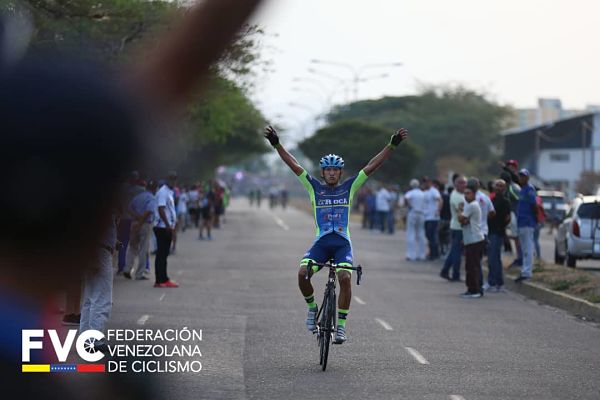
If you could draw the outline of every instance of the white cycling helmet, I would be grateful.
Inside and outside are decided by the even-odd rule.
[[[345,168],[344,167],[344,161],[340,156],[333,154],[328,154],[320,159],[320,167],[322,168],[333,167],[341,169]]]

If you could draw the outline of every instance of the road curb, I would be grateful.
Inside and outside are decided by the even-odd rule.
[[[512,291],[526,296],[537,301],[565,310],[578,316],[582,316],[588,319],[600,322],[600,306],[594,304],[586,300],[578,298],[568,294],[552,290],[534,282],[525,281],[520,283],[515,283],[514,280],[517,276],[505,275],[505,286]]]

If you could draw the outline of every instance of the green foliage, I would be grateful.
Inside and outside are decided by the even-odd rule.
[[[142,39],[149,41],[157,38],[159,33],[165,30],[169,24],[181,17],[184,9],[178,1],[112,0],[101,1],[97,0],[23,0],[18,4],[32,16],[35,29],[32,45],[33,49],[48,49],[62,51],[80,52],[84,50],[83,55],[109,62],[121,62],[129,54],[125,51]]]
[[[356,173],[362,168],[388,143],[394,131],[377,126],[354,120],[337,122],[319,130],[311,137],[299,144],[300,148],[305,155],[313,160],[317,160],[324,155],[330,153],[336,153],[344,158],[346,166],[345,170],[346,176]],[[408,141],[401,144],[376,174],[378,180],[393,182],[404,181],[410,177],[419,159],[419,149]]]
[[[184,177],[193,178],[210,176],[217,165],[239,161],[268,149],[258,131],[264,126],[264,119],[246,93],[254,64],[261,63],[259,51],[259,39],[263,32],[258,26],[246,26],[227,50],[213,69],[211,82],[190,102],[184,123],[184,135],[180,136],[178,145],[168,163]],[[22,0],[7,0],[0,11],[31,16],[34,27],[31,49],[73,52],[115,66],[133,61],[134,49],[143,41],[145,46],[151,48],[157,45],[163,34],[180,21],[190,3],[182,0]]]
[[[446,158],[459,157],[478,166],[482,171],[492,160],[492,146],[499,141],[499,133],[502,129],[508,110],[489,101],[481,94],[463,88],[451,89],[428,89],[418,96],[388,97],[377,100],[362,101],[338,107],[327,117],[331,123],[351,119],[356,119],[392,130],[403,126],[410,131],[410,142],[416,144],[422,151],[424,156],[417,169],[418,174],[435,175],[442,172],[436,162]]]
[[[237,163],[246,158],[267,151],[268,147],[260,134],[260,130],[265,124],[264,118],[241,88],[233,82],[220,77],[215,77],[199,97],[189,105],[186,121],[185,147],[191,150],[180,166],[184,176],[209,176],[217,165]]]

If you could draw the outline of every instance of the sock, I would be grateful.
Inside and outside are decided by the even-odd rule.
[[[314,293],[312,294],[304,297],[306,302],[309,309],[316,309],[317,307],[317,305],[314,298]]]
[[[345,327],[347,319],[347,314],[348,316],[349,310],[347,309],[338,309],[338,326]]]

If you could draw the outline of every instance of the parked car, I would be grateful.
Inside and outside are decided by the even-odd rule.
[[[567,266],[575,268],[577,259],[600,259],[600,196],[580,196],[575,198],[571,207],[564,219],[560,224],[555,235],[555,263],[559,264],[563,264],[566,259]]]
[[[565,193],[560,191],[542,190],[538,190],[537,195],[541,198],[546,218],[547,223],[556,226],[564,219],[568,211],[569,207]]]

